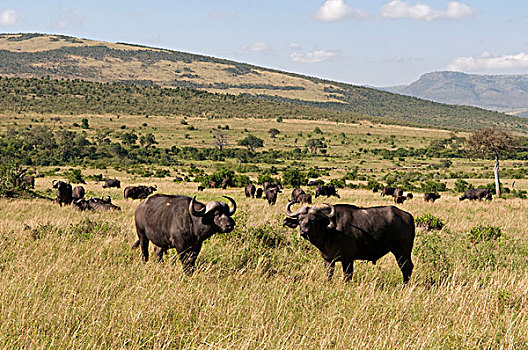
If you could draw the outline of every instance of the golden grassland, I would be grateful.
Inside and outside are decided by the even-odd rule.
[[[240,349],[257,348],[318,349],[324,348],[415,349],[523,349],[528,347],[528,296],[528,233],[526,229],[528,202],[517,199],[496,199],[492,202],[459,202],[455,195],[444,194],[435,204],[423,202],[420,195],[400,206],[415,216],[430,213],[443,219],[447,226],[440,232],[417,231],[413,256],[415,270],[408,287],[402,288],[401,275],[392,256],[386,256],[376,264],[356,261],[353,282],[343,283],[339,271],[330,283],[325,278],[322,260],[314,247],[299,237],[298,232],[281,226],[290,189],[279,195],[276,206],[271,207],[263,200],[244,198],[242,189],[210,190],[198,194],[199,201],[216,200],[226,193],[237,200],[239,208],[234,217],[238,228],[230,234],[212,236],[205,244],[197,262],[198,270],[192,277],[185,276],[174,252],[170,252],[163,263],[142,263],[139,252],[130,248],[136,238],[132,214],[139,201],[122,200],[122,189],[103,190],[100,183],[89,182],[86,186],[90,195],[110,194],[122,212],[80,213],[69,207],[60,208],[47,200],[0,200],[0,343],[2,348],[191,348]],[[363,190],[342,190],[340,199],[316,199],[316,206],[326,201],[364,206],[392,204],[391,200]],[[471,242],[467,236],[468,229],[478,224],[501,226],[504,236],[497,241]],[[195,195],[196,184],[176,184],[168,180],[156,180],[160,193]],[[37,190],[44,192],[50,185],[50,178],[38,178]],[[122,175],[126,185],[135,181]]]
[[[331,96],[337,94],[325,92],[325,88],[337,89],[331,84],[317,83],[307,79],[268,70],[255,68],[248,74],[238,75],[228,71],[235,66],[227,63],[170,61],[162,59],[148,66],[137,59],[107,59],[103,61],[96,59],[72,55],[67,60],[81,67],[94,68],[99,68],[98,78],[92,77],[87,80],[99,81],[132,80],[150,80],[163,87],[174,87],[174,80],[181,80],[200,84],[221,83],[233,85],[272,85],[278,87],[289,87],[294,86],[301,89],[288,90],[280,89],[240,88],[232,87],[228,89],[205,88],[208,92],[228,93],[237,95],[242,93],[257,94],[263,94],[293,99],[321,102],[343,102]],[[119,43],[111,43],[85,39],[68,40],[62,37],[54,35],[45,35],[19,41],[8,40],[11,38],[20,37],[19,33],[0,37],[0,50],[6,50],[16,52],[38,52],[55,50],[65,47],[78,47],[105,46],[111,49],[126,51],[169,51],[153,48],[136,46]],[[36,66],[46,66],[46,64],[35,63]]]

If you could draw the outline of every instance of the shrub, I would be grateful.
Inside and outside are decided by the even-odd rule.
[[[71,169],[66,172],[65,177],[72,183],[79,183],[84,184],[86,183],[80,169]]]
[[[297,168],[289,168],[283,171],[283,182],[285,185],[289,185],[293,187],[298,187],[307,183],[307,176]]]
[[[424,227],[427,231],[436,230],[441,230],[445,225],[445,223],[438,217],[432,215],[432,214],[427,213],[422,215],[415,218],[415,223],[417,227]]]
[[[472,228],[471,228],[467,235],[471,242],[475,243],[485,241],[495,240],[503,236],[501,228],[497,226],[485,225],[478,225]]]
[[[464,192],[471,188],[473,186],[466,181],[462,179],[457,179],[454,184],[454,190],[457,192]]]
[[[425,182],[420,185],[422,191],[425,192],[439,192],[444,191],[448,188],[447,187],[445,183],[438,182],[431,180],[426,180]]]
[[[448,251],[448,246],[446,241],[437,233],[433,233],[429,235],[423,235],[420,240],[417,241],[415,251],[425,268],[426,272],[426,282],[433,284],[439,284],[446,280],[450,276],[453,265],[447,253]]]

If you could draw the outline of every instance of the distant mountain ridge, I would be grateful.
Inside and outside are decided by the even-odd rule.
[[[473,106],[516,114],[521,114],[528,110],[528,75],[488,75],[468,74],[460,72],[446,71],[441,71],[424,74],[416,81],[408,85],[383,88],[383,90],[443,103]]]
[[[40,78],[78,80],[93,82],[167,88],[187,88],[204,90],[212,94],[242,96],[247,95],[255,99],[290,104],[289,110],[294,111],[291,117],[304,118],[303,109],[294,106],[305,106],[319,108],[321,119],[336,111],[350,115],[350,121],[356,120],[361,115],[388,123],[394,123],[466,130],[492,126],[528,134],[528,120],[500,113],[472,107],[442,104],[380,90],[301,75],[213,57],[170,50],[123,43],[111,43],[60,35],[33,33],[0,34],[0,76],[11,78]],[[207,111],[211,115],[225,107],[220,104]],[[252,104],[249,99],[243,103]],[[250,108],[256,113],[262,113]]]

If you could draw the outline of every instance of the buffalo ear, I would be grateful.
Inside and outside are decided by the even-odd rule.
[[[329,219],[329,222],[327,228],[330,230],[334,230],[336,227],[335,223],[333,219]]]
[[[286,217],[283,221],[283,226],[286,226],[292,228],[296,228],[298,225],[298,220],[296,218]]]

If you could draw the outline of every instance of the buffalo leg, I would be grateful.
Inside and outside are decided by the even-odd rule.
[[[149,241],[143,230],[138,227],[136,227],[136,229],[138,237],[138,242],[135,243],[133,247],[135,249],[138,245],[141,249],[142,255],[142,260],[147,263],[149,256],[149,250],[148,252]]]
[[[332,278],[334,273],[335,267],[335,263],[334,261],[330,261],[324,260],[325,268],[329,282]]]
[[[195,269],[195,262],[197,258],[198,254],[198,252],[189,250],[188,251],[180,253],[179,258],[180,256],[180,260],[183,265],[184,272],[188,275],[192,275]]]
[[[342,266],[344,278],[345,281],[347,282],[351,280],[353,275],[353,260],[351,261],[342,261]]]
[[[161,262],[164,254],[167,250],[166,248],[162,248],[155,246],[154,250],[156,255],[158,259],[158,262]]]
[[[414,265],[413,265],[410,254],[403,254],[393,253],[396,259],[403,276],[403,283],[407,283],[409,280],[411,276]]]

